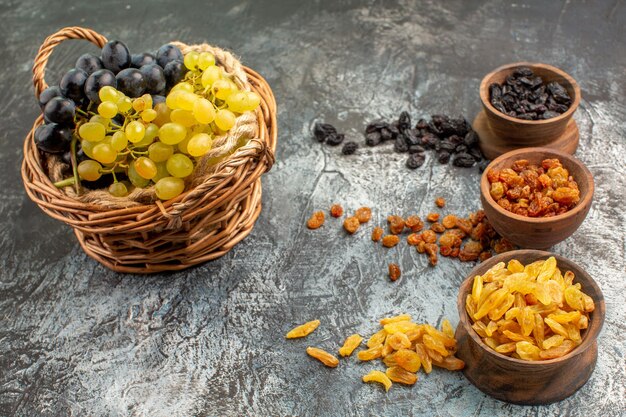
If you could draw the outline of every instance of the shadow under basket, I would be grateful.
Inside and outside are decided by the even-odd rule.
[[[114,271],[128,273],[151,273],[184,269],[222,256],[250,233],[261,210],[261,175],[270,170],[273,164],[277,138],[276,103],[269,85],[258,73],[242,65],[247,78],[248,87],[262,98],[260,106],[255,112],[258,125],[257,135],[224,159],[199,183],[172,200],[147,204],[129,204],[129,207],[112,209],[95,203],[87,203],[71,197],[53,185],[46,171],[46,164],[33,140],[34,130],[44,122],[41,115],[35,122],[24,143],[24,158],[21,171],[27,195],[48,215],[71,226],[81,246],[89,256]],[[91,30],[77,27],[67,27],[48,37],[41,46],[33,66],[33,80],[37,97],[47,86],[43,78],[47,61],[55,46],[67,39],[85,39],[101,47],[107,42],[106,38]]]

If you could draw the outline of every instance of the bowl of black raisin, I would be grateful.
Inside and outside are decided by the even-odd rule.
[[[581,94],[578,84],[572,77],[560,69],[550,65],[539,63],[518,62],[499,67],[485,76],[480,85],[480,95],[487,123],[493,134],[512,146],[545,146],[563,136],[569,124],[574,123],[572,117],[580,102]]]

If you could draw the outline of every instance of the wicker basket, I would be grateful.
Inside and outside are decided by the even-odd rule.
[[[149,273],[172,270],[179,270],[220,257],[250,233],[261,209],[261,175],[272,168],[277,137],[276,104],[271,90],[266,81],[253,70],[243,67],[251,90],[261,95],[261,106],[256,111],[258,126],[257,135],[217,165],[212,173],[204,178],[201,183],[172,200],[147,204],[135,204],[125,208],[108,208],[100,204],[87,203],[71,197],[55,187],[49,177],[33,138],[34,131],[43,121],[42,116],[38,117],[24,143],[24,157],[21,172],[27,194],[47,214],[70,225],[74,230],[80,244],[88,255],[112,270],[130,273]],[[47,86],[44,77],[46,63],[55,46],[67,39],[85,39],[101,48],[107,41],[105,37],[91,30],[78,27],[67,27],[48,37],[40,48],[33,65],[33,81],[37,97]],[[188,49],[196,48],[177,43]]]

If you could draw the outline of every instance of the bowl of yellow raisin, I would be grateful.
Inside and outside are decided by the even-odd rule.
[[[460,320],[455,336],[459,345],[457,356],[465,362],[464,374],[475,386],[487,394],[500,400],[518,404],[546,404],[561,400],[571,395],[586,383],[594,370],[598,352],[597,339],[604,321],[605,305],[601,290],[589,274],[569,259],[547,252],[535,250],[518,250],[500,254],[476,266],[461,284],[457,301]]]

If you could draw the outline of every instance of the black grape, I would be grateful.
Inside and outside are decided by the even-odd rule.
[[[106,43],[102,48],[101,57],[102,62],[105,68],[110,70],[116,74],[123,69],[130,67],[131,61],[131,55],[126,45],[119,41],[114,40]]]
[[[145,90],[145,86],[144,79],[141,72],[137,69],[133,68],[128,68],[121,71],[116,75],[117,83],[117,89],[126,95],[131,98],[135,98],[141,96]]]
[[[61,89],[57,86],[51,86],[42,91],[38,99],[39,105],[42,110],[45,106],[52,98],[62,96]]]
[[[50,153],[62,153],[69,149],[71,141],[72,131],[70,128],[61,126],[55,123],[49,123],[39,126],[36,130],[34,135],[35,145],[41,150]]]
[[[75,68],[68,71],[62,78],[59,85],[62,95],[78,103],[82,102],[84,95],[84,86],[88,76],[86,72],[80,69]]]
[[[100,104],[101,101],[98,95],[100,89],[105,86],[110,86],[117,89],[117,81],[115,75],[110,70],[104,69],[96,71],[88,77],[87,81],[85,82],[84,91],[88,99],[96,104]]]
[[[145,92],[152,94],[159,94],[164,92],[166,85],[166,81],[163,69],[159,65],[155,64],[143,65],[140,69],[139,69],[144,79],[145,83]]]
[[[168,63],[164,68],[164,72],[168,87],[171,88],[183,79],[187,69],[184,65],[182,61],[175,60]]]
[[[156,64],[156,59],[154,55],[149,53],[142,53],[140,54],[133,54],[131,58],[131,66],[138,69],[145,65],[154,64]]]
[[[160,103],[164,103],[166,101],[166,97],[162,95],[152,95],[153,107]]]
[[[81,147],[80,142],[77,142],[76,147],[76,160],[77,164],[78,164],[83,161],[89,159],[84,152]],[[64,152],[61,158],[63,162],[67,163],[65,164],[71,165],[71,150],[67,150],[69,151]]]
[[[75,67],[84,71],[89,75],[90,75],[96,71],[104,68],[103,64],[99,57],[89,53],[84,53],[86,54],[81,55],[76,62]]]
[[[63,125],[74,126],[75,108],[75,103],[70,99],[63,97],[54,97],[48,102],[44,108],[44,119],[48,122],[56,123]]]
[[[179,48],[175,46],[170,44],[162,45],[157,52],[156,58],[159,65],[164,69],[166,65],[170,62],[177,60],[182,62],[184,59],[183,55]]]

